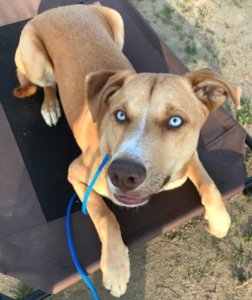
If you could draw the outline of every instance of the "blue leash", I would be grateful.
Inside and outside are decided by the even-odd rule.
[[[106,154],[103,159],[103,160],[99,166],[91,182],[88,187],[83,200],[82,207],[82,211],[84,215],[88,215],[87,209],[86,208],[87,204],[90,194],[92,191],[93,187],[99,176],[102,170],[106,164],[109,160],[109,156],[110,155]]]
[[[70,251],[72,259],[77,270],[88,287],[92,295],[94,300],[99,300],[99,297],[93,285],[85,271],[82,268],[78,260],[74,247],[72,238],[70,222],[71,216],[71,210],[74,202],[77,197],[77,193],[74,193],[70,200],[67,208],[66,219],[66,226],[67,238]],[[107,153],[104,157],[102,162],[98,168],[89,186],[88,187],[83,200],[82,206],[82,210],[83,214],[88,215],[88,212],[86,208],[89,197],[94,185],[98,178],[102,170],[106,164],[109,160],[109,156]]]

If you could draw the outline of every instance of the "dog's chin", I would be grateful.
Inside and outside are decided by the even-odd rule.
[[[135,197],[125,194],[113,194],[113,202],[118,205],[120,206],[131,207],[136,207],[144,205],[150,200],[150,196],[144,197]]]

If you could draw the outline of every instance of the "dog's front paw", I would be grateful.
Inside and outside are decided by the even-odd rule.
[[[229,230],[231,224],[231,220],[230,216],[226,210],[225,208],[220,211],[216,210],[214,211],[209,213],[209,212],[205,214],[205,217],[208,221],[208,231],[213,235],[219,238],[222,238],[226,236]]]
[[[59,101],[56,97],[52,99],[47,99],[47,100],[43,102],[41,109],[41,113],[47,125],[51,127],[52,125],[56,125],[58,121],[61,116],[61,110]]]
[[[108,251],[107,250],[102,252],[101,263],[101,269],[103,273],[103,284],[106,289],[110,290],[110,292],[113,296],[118,297],[122,296],[126,291],[130,275],[130,264],[128,252],[128,247],[124,246],[120,249],[115,246],[112,250]]]

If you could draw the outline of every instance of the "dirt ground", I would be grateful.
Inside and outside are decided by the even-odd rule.
[[[232,217],[232,226],[229,234],[226,238],[219,240],[208,234],[206,230],[206,224],[202,217],[195,218],[190,222],[171,232],[163,235],[150,242],[143,247],[130,253],[132,274],[126,295],[121,299],[130,300],[171,300],[175,299],[188,300],[203,299],[220,300],[252,300],[252,196],[237,195],[227,203],[228,209]],[[227,104],[226,108],[230,110],[241,124],[252,134],[252,109],[252,0],[246,0],[141,0],[132,1],[163,39],[189,69],[193,70],[203,67],[208,66],[214,69],[231,81],[241,85],[243,92],[242,100],[243,108],[239,113],[235,112],[231,104]],[[56,296],[50,296],[50,300],[67,299],[71,300],[92,299],[83,282],[80,282]],[[0,289],[5,286],[5,292],[17,296],[22,286],[17,286],[17,282],[9,278],[0,278]],[[101,271],[91,275],[92,279],[101,299],[114,299],[102,286]],[[252,175],[252,153],[247,150],[246,157],[247,174]]]

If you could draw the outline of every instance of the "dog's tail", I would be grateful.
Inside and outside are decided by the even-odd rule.
[[[32,83],[29,83],[23,86],[18,87],[13,90],[13,94],[14,96],[19,98],[23,98],[31,96],[36,93],[37,89],[37,86]]]
[[[22,98],[28,97],[34,94],[37,90],[37,86],[30,81],[25,74],[18,69],[17,70],[17,77],[20,84],[21,85],[13,90],[13,94],[15,97]]]

